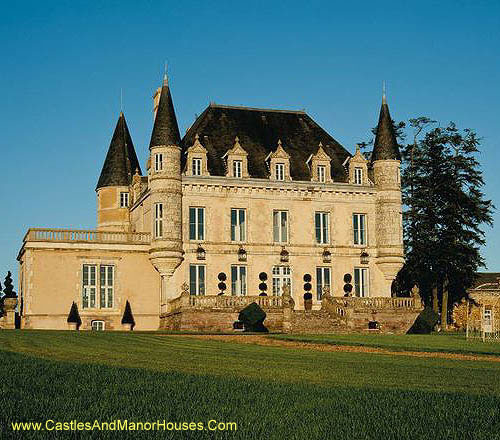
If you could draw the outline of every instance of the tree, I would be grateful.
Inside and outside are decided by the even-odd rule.
[[[10,270],[8,272],[4,282],[4,298],[17,298],[17,294],[13,289],[12,279]]]
[[[132,326],[136,325],[135,324],[135,320],[134,320],[129,301],[127,299],[123,315],[121,322],[123,324],[129,324]]]
[[[442,322],[445,327],[449,298],[453,303],[465,296],[466,289],[471,286],[478,268],[485,265],[478,248],[485,243],[483,225],[492,225],[492,202],[484,199],[482,188],[484,183],[476,155],[481,142],[475,132],[469,129],[459,130],[452,122],[446,127],[428,128],[434,122],[427,118],[420,118],[409,121],[415,131],[414,142],[403,149],[402,191],[403,191],[406,262],[398,277],[398,284],[406,288],[417,283],[426,304],[432,303],[434,310],[438,311],[438,301],[440,296],[442,309]],[[422,132],[424,138],[416,139]]]
[[[81,324],[82,322],[79,313],[77,305],[75,302],[73,302],[68,316],[67,321],[68,323],[77,324],[77,329]]]
[[[2,317],[4,313],[3,306],[3,301],[2,286],[0,282],[0,318]]]

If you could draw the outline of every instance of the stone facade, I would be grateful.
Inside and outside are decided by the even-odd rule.
[[[66,318],[73,300],[77,305],[82,319],[81,329],[91,329],[95,321],[102,321],[106,330],[122,329],[121,320],[126,301],[130,302],[138,331],[156,329],[230,331],[242,305],[259,298],[262,273],[267,274],[267,298],[278,297],[280,305],[264,306],[268,317],[266,324],[271,330],[325,332],[347,328],[357,330],[366,329],[374,311],[392,332],[408,327],[407,307],[384,305],[383,310],[355,310],[348,324],[322,299],[322,288],[327,286],[333,297],[344,297],[343,277],[349,273],[355,280],[354,295],[390,300],[392,282],[403,263],[399,159],[384,158],[370,163],[358,151],[352,156],[304,113],[221,107],[221,119],[207,116],[210,108],[196,121],[191,130],[196,130],[204,124],[221,124],[220,139],[211,135],[186,134],[185,140],[180,139],[167,80],[154,96],[154,124],[146,175],[142,177],[139,166],[131,169],[135,154],[122,113],[113,138],[113,151],[118,151],[122,141],[125,161],[113,161],[108,153],[97,190],[97,231],[29,230],[19,254],[22,325],[26,328],[67,328]],[[313,307],[311,312],[304,312],[304,275],[312,278]],[[222,272],[226,278],[224,298],[243,295],[247,298],[239,303],[220,299],[219,276]],[[286,131],[286,121],[304,129],[303,133],[274,132],[273,123]],[[228,122],[224,112],[241,115],[245,123]],[[182,301],[181,288],[186,282],[192,295]],[[251,131],[247,125],[256,119],[262,127]],[[290,287],[290,297],[282,297],[286,285]],[[211,300],[192,299],[195,293]],[[313,134],[324,141],[307,140]],[[311,150],[308,160],[303,149]]]

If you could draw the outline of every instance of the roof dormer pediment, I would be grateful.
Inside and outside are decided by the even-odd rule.
[[[282,143],[280,139],[279,138],[277,149],[273,152],[269,153],[265,160],[274,159],[289,159],[290,155],[286,152],[282,145]]]
[[[199,135],[197,134],[196,133],[195,140],[192,146],[187,149],[187,153],[200,153],[205,154],[207,153],[207,149],[203,146],[199,140]]]
[[[233,156],[248,156],[248,154],[244,148],[241,145],[238,137],[236,137],[234,143],[233,147],[226,152],[223,156],[223,158],[225,158],[230,155]]]

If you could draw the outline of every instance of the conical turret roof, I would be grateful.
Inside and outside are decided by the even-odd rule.
[[[138,169],[141,175],[140,167],[134,147],[123,112],[121,112],[117,123],[100,176],[96,189],[103,187],[114,186],[128,186],[131,182],[136,169]]]
[[[372,162],[379,160],[401,160],[401,158],[394,128],[385,95],[383,95],[382,104],[379,117],[374,146],[371,159]]]
[[[180,146],[181,141],[173,103],[166,75],[163,83],[156,115],[150,142],[150,147],[172,145]]]

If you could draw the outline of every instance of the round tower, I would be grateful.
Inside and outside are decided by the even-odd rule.
[[[384,296],[391,296],[391,284],[404,263],[402,219],[402,206],[400,176],[400,170],[401,158],[391,117],[389,112],[389,108],[384,94],[383,96],[373,153],[371,158],[374,183],[377,191],[376,200],[376,234],[378,251],[376,261],[377,266],[382,272],[387,282],[387,286],[379,295]]]
[[[166,311],[166,301],[169,296],[175,296],[175,292],[167,294],[167,282],[183,259],[182,238],[182,196],[181,173],[181,142],[172,99],[169,88],[167,77],[165,76],[159,100],[150,143],[150,153],[149,186],[151,193],[151,207],[152,235],[150,251],[150,260],[161,276],[161,291],[160,296],[161,312]]]
[[[121,112],[112,138],[96,189],[97,197],[97,229],[101,231],[130,231],[130,226],[129,207],[131,198],[130,191],[130,185],[132,181],[132,176],[136,169],[140,174],[140,166],[127,125],[123,112]]]

